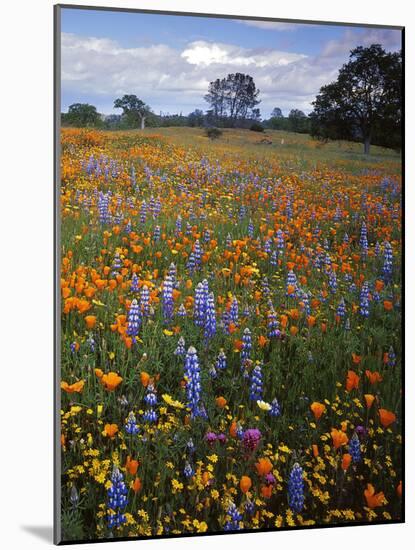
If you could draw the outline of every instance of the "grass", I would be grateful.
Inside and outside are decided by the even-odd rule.
[[[203,128],[148,128],[144,130],[144,135],[151,135],[156,133],[183,147],[189,147],[197,149],[202,152],[207,150],[220,155],[226,152],[233,155],[241,154],[260,159],[276,158],[282,162],[291,163],[296,167],[298,162],[307,169],[313,169],[333,166],[341,164],[342,169],[347,171],[356,172],[363,169],[376,170],[381,164],[383,169],[395,174],[401,171],[401,155],[393,150],[377,146],[372,146],[370,156],[364,155],[362,144],[346,141],[330,141],[326,143],[313,139],[309,135],[273,130],[267,130],[260,134],[249,130],[223,129],[223,137],[213,142],[205,136]],[[261,143],[264,138],[271,140],[271,144]]]

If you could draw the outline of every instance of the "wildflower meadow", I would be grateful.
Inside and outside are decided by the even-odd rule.
[[[61,291],[61,413],[61,520],[63,541],[174,535],[379,522],[402,522],[401,237],[401,177],[399,156],[378,147],[368,159],[340,141],[324,144],[290,133],[265,146],[248,130],[229,130],[212,142],[199,129],[116,131],[64,128],[61,135],[60,239]]]

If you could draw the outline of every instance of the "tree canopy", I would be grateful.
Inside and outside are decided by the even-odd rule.
[[[96,107],[87,103],[74,103],[68,107],[68,113],[64,113],[62,122],[70,125],[82,127],[83,126],[94,126],[99,121],[100,117],[99,113],[97,111]]]
[[[232,125],[238,120],[245,120],[250,116],[255,119],[259,119],[259,109],[255,108],[261,101],[257,99],[260,92],[257,88],[251,75],[240,73],[233,74],[228,74],[226,78],[218,79],[209,83],[208,92],[205,96],[205,100],[210,104],[211,108],[212,114],[216,120],[224,119],[228,119]]]
[[[292,131],[301,133],[304,131],[308,131],[308,121],[307,117],[304,112],[298,109],[291,109],[291,110],[288,116],[289,121],[290,125]]]
[[[114,108],[119,108],[123,110],[123,114],[130,120],[139,122],[141,129],[144,129],[145,125],[145,121],[146,117],[150,114],[150,107],[146,104],[134,94],[127,94],[120,98],[119,98],[114,101]]]
[[[275,107],[272,111],[270,117],[271,118],[283,118],[283,114],[281,108],[277,107]]]
[[[387,53],[378,43],[367,47],[358,47],[350,52],[350,61],[342,66],[336,81],[322,87],[313,104],[314,110],[310,115],[312,122],[312,134],[323,139],[358,139],[364,143],[364,153],[369,154],[371,143],[392,147],[401,147],[402,88],[402,59],[401,52]]]

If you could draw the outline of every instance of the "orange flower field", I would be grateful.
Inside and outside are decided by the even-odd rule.
[[[121,132],[63,129],[61,143],[61,398],[62,529],[64,540],[83,540],[374,522],[394,522],[402,520],[401,239],[401,177],[398,159],[379,152],[371,161],[331,144],[326,157],[320,145],[309,138],[286,137],[284,148],[266,150],[249,135],[246,143],[231,131],[215,143],[195,133],[188,137],[136,131]]]

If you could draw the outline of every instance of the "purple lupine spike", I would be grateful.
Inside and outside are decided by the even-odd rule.
[[[244,369],[247,361],[249,360],[251,356],[252,344],[252,338],[250,329],[248,327],[244,330],[242,338],[241,362],[241,368]]]
[[[193,418],[199,416],[205,418],[207,417],[206,412],[201,405],[201,384],[199,363],[196,350],[192,345],[188,350],[185,359],[184,372],[186,379],[186,390],[188,407],[191,409],[191,415]]]
[[[131,280],[130,291],[136,293],[140,292],[139,291],[139,279],[136,273],[133,273],[132,279]]]
[[[263,400],[263,387],[262,372],[261,365],[257,364],[253,370],[251,374],[250,385],[250,389],[249,396],[250,400],[254,401]]]
[[[216,332],[216,313],[215,309],[214,296],[213,292],[210,292],[207,298],[206,303],[205,322],[204,331],[204,335],[206,340],[210,340],[214,336]]]
[[[162,299],[162,303],[163,315],[166,322],[170,321],[173,316],[173,282],[171,277],[167,276],[163,282]]]
[[[150,312],[150,294],[147,285],[143,285],[141,289],[140,301],[140,305],[143,316],[149,316]]]
[[[230,308],[229,313],[230,322],[231,322],[236,326],[238,326],[239,322],[239,307],[237,298],[234,296],[232,299]]]
[[[140,308],[136,299],[132,300],[128,314],[128,324],[126,334],[132,338],[134,344],[138,335],[139,329],[141,325],[141,321],[142,321]]]

